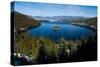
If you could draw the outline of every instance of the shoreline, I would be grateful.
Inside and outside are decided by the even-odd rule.
[[[80,27],[84,27],[91,30],[95,32],[96,30],[97,32],[97,27],[92,26],[84,24],[77,24],[71,23],[71,25],[80,26]]]

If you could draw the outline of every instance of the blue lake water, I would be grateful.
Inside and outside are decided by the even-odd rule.
[[[50,22],[52,23],[41,23],[41,25],[39,27],[31,29],[32,30],[28,30],[29,35],[32,37],[42,37],[40,36],[45,37],[47,37],[51,39],[52,40],[56,41],[60,39],[62,37],[65,39],[81,39],[82,37],[86,37],[94,33],[91,31],[91,30],[84,27],[74,25],[61,23],[56,23]],[[54,26],[59,26],[59,30],[55,31],[53,29]]]

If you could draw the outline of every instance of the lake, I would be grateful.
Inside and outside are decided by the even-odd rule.
[[[45,37],[47,37],[54,41],[60,41],[58,40],[62,37],[67,40],[82,39],[80,38],[87,37],[93,34],[93,31],[87,28],[75,25],[62,23],[63,22],[49,22],[45,23],[47,22],[43,23],[45,22],[41,23],[42,24],[38,27],[34,28],[30,30],[28,30],[28,34],[32,37],[42,37],[40,36]],[[59,30],[55,31],[56,30],[53,30],[54,25],[55,26],[59,27]]]

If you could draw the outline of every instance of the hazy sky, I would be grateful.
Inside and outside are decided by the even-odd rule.
[[[93,17],[97,16],[97,7],[95,6],[87,6],[73,5],[67,5],[63,4],[65,5],[61,4],[60,5],[58,4],[53,4],[43,3],[39,3],[33,2],[35,3],[31,2],[15,2],[15,3],[14,7],[15,6],[14,10],[27,15],[36,16],[80,16],[89,17]]]

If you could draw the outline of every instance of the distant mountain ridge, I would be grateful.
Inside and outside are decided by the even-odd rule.
[[[86,19],[86,17],[78,16],[51,16],[47,17],[37,16],[33,16],[34,19],[39,20],[48,20],[52,21],[52,20],[56,21],[65,20],[78,20],[82,19],[82,20]]]

